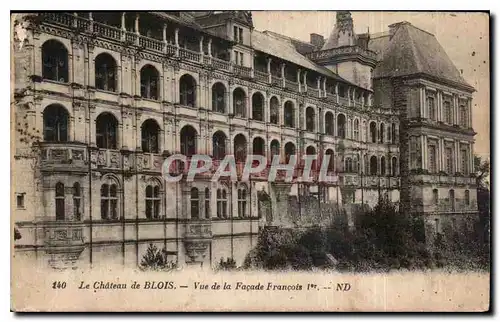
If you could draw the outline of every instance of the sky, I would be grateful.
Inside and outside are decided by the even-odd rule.
[[[430,12],[352,12],[355,33],[366,33],[369,27],[370,34],[388,31],[388,25],[396,22],[407,21],[420,28],[434,34],[459,71],[463,69],[463,78],[477,90],[473,95],[473,127],[476,132],[474,153],[484,158],[489,158],[490,98],[489,63],[489,18],[486,14],[478,13],[448,12],[444,13]],[[254,27],[259,31],[270,30],[291,37],[306,41],[310,41],[310,33],[318,33],[327,39],[335,25],[336,14],[334,11],[252,11]]]

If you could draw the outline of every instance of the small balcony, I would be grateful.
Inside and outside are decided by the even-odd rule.
[[[319,96],[319,89],[313,87],[309,87],[308,85],[307,92],[308,96],[314,97],[318,98]]]
[[[46,253],[49,255],[49,265],[54,268],[59,269],[76,268],[78,260],[85,247],[85,241],[83,235],[83,228],[80,224],[76,224],[69,222],[60,222],[56,223],[48,223],[44,229],[44,244]]]
[[[64,171],[87,172],[88,170],[87,153],[85,145],[80,143],[63,142],[61,143],[43,142],[39,144],[40,152],[40,168],[42,172]]]
[[[116,150],[104,149],[98,149],[91,152],[91,162],[92,168],[104,168],[117,169],[121,168],[121,163],[122,163],[120,151]]]
[[[266,83],[270,82],[269,81],[269,77],[267,73],[261,71],[255,70],[254,73],[254,78],[259,81]]]
[[[209,222],[197,221],[186,223],[186,229],[184,237],[184,245],[188,259],[187,262],[191,264],[202,263],[205,259],[208,254],[209,245],[211,244],[212,232],[211,223]]]
[[[279,87],[282,87],[282,82],[283,84],[282,78],[277,76],[272,75],[271,82],[272,80],[272,85]]]
[[[205,59],[209,60],[209,64],[207,61],[207,64],[211,65],[213,68],[228,71],[230,70],[230,63],[231,62],[227,61],[213,57],[210,58],[205,56]]]
[[[286,79],[285,82],[285,87],[290,90],[296,92],[300,91],[299,90],[299,84],[296,82]]]
[[[251,68],[237,65],[234,65],[233,68],[233,72],[237,75],[244,78],[251,78]]]
[[[64,226],[60,226],[50,227],[45,228],[45,245],[48,247],[81,247],[84,245],[83,230],[82,226],[74,226],[72,225],[68,226],[65,225],[70,223],[64,222]]]
[[[179,55],[181,59],[184,59],[196,62],[200,62],[200,53],[198,52],[183,48],[179,48]]]
[[[211,224],[210,222],[198,221],[194,221],[196,222],[191,222],[186,224],[186,229],[185,236],[183,236],[187,239],[208,239],[212,238],[212,233]]]

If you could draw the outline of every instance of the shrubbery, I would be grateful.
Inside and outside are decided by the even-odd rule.
[[[328,227],[313,227],[306,229],[282,229],[274,227],[265,228],[260,235],[257,245],[246,258],[244,268],[260,268],[269,270],[286,269],[309,270],[315,268],[333,268],[345,271],[387,271],[393,269],[418,269],[441,268],[464,269],[489,269],[489,247],[470,236],[459,236],[456,241],[449,241],[438,235],[434,245],[425,244],[424,225],[420,217],[405,216],[398,212],[396,206],[387,199],[383,197],[374,209],[362,211],[355,215],[355,229],[349,230],[346,223],[342,225],[334,224]],[[336,261],[331,260],[330,253]]]
[[[167,256],[167,252],[165,248],[162,248],[160,251],[154,244],[149,244],[148,248],[141,261],[141,268],[145,270],[155,270],[168,271],[176,269],[177,267],[176,263],[172,261],[168,261]]]

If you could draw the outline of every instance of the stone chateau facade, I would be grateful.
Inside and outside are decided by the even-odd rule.
[[[25,256],[55,267],[84,267],[112,263],[136,268],[150,243],[166,249],[169,259],[183,265],[214,265],[222,258],[234,258],[239,266],[255,243],[263,226],[296,226],[316,215],[301,206],[301,197],[326,208],[333,204],[348,208],[359,203],[373,206],[382,194],[400,203],[400,210],[424,216],[427,238],[468,228],[466,219],[477,214],[475,179],[469,175],[473,168],[472,87],[465,82],[434,36],[406,22],[390,25],[388,32],[380,34],[356,34],[350,12],[339,12],[329,39],[313,33],[309,43],[267,31],[254,30],[251,13],[240,11],[217,12],[52,12],[15,15],[12,51],[14,64],[12,193],[14,201],[12,218],[21,238],[15,240],[15,256]],[[178,152],[188,156],[198,153],[208,154],[217,160],[230,153],[242,161],[247,154],[279,155],[284,164],[292,154],[331,155],[328,170],[336,176],[336,182],[304,184],[266,181],[265,176],[255,175],[247,182],[222,180],[215,183],[203,175],[193,182],[165,183],[160,169],[165,158]],[[299,206],[300,220],[290,218]],[[263,216],[264,198],[271,206]]]

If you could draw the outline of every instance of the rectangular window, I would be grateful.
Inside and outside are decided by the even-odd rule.
[[[240,65],[243,66],[243,53],[239,53],[240,57]]]
[[[236,42],[240,41],[238,39],[239,35],[238,28],[239,27],[235,26],[233,28],[233,40]]]
[[[18,209],[23,209],[25,208],[24,199],[24,193],[19,193],[21,194],[17,194],[16,198],[17,208]]]
[[[461,170],[462,174],[468,174],[468,168],[467,166],[468,162],[467,153],[468,155],[467,150],[461,150]]]
[[[427,99],[428,117],[428,118],[432,120],[436,120],[436,113],[435,109],[434,98],[432,97],[428,97]]]
[[[428,159],[429,165],[429,170],[431,173],[435,173],[437,168],[436,165],[436,147],[432,145],[429,145],[429,161]]]
[[[243,29],[241,28],[239,28],[239,43],[243,43]]]
[[[462,105],[460,107],[460,122],[459,122],[462,127],[467,127],[468,120],[467,115],[467,110],[466,106]]]
[[[444,101],[444,111],[445,123],[450,124],[452,124],[452,111],[450,102],[446,101],[445,103]]]
[[[237,66],[239,63],[239,53],[236,51],[234,51],[234,62]]]
[[[446,171],[449,175],[453,174],[452,169],[453,171],[453,165],[452,167],[453,161],[453,153],[451,148],[446,148],[445,151],[446,167]]]

